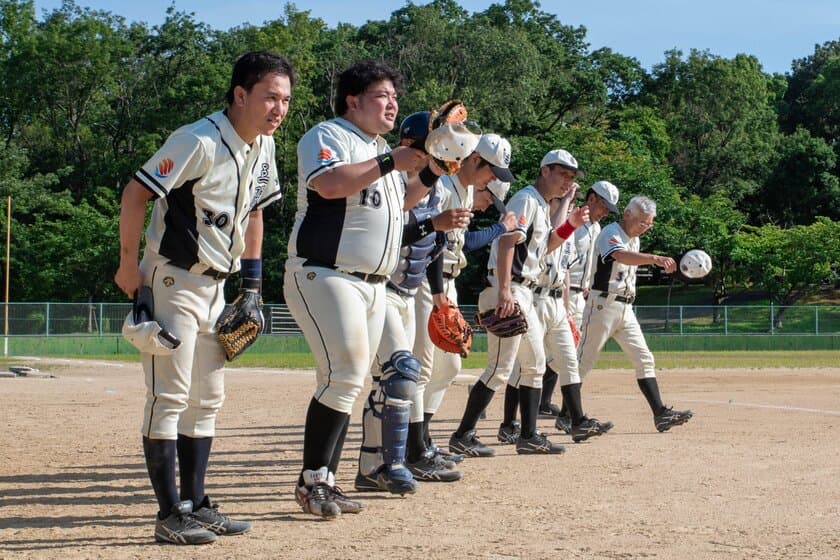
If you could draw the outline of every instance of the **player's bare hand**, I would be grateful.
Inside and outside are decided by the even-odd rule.
[[[589,222],[589,209],[587,205],[577,208],[568,215],[568,221],[573,227],[577,228],[588,222]]]
[[[511,289],[500,289],[499,291],[498,300],[496,308],[496,312],[499,317],[506,317],[513,314],[515,301],[510,290]]]
[[[654,264],[659,267],[664,269],[668,273],[673,273],[676,269],[676,263],[674,259],[670,257],[655,255],[654,258]]]
[[[445,294],[441,293],[437,294],[433,294],[432,298],[433,300],[433,305],[438,308],[440,308],[448,303],[448,299]]]
[[[134,298],[134,294],[142,285],[142,276],[140,272],[138,263],[134,263],[133,266],[121,264],[116,273],[114,279],[119,288],[130,298]]]
[[[432,218],[432,223],[436,231],[449,231],[455,229],[459,229],[466,228],[469,224],[473,214],[471,210],[467,208],[454,208],[445,211]]]
[[[399,171],[420,171],[428,162],[428,156],[422,151],[412,148],[404,146],[400,146],[393,149],[390,154],[394,162],[394,168]]]
[[[518,222],[516,214],[513,212],[507,211],[505,215],[501,217],[500,221],[504,226],[507,232],[510,232],[516,229]]]

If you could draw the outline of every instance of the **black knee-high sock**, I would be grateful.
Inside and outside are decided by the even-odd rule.
[[[431,448],[433,444],[430,433],[430,422],[434,415],[434,413],[424,412],[423,429],[423,437],[425,442],[426,448]]]
[[[540,389],[520,385],[519,390],[521,416],[522,420],[521,435],[522,439],[527,439],[533,436],[536,430],[536,425],[539,406],[540,393]]]
[[[504,403],[504,411],[503,424],[507,426],[511,425],[516,418],[519,405],[519,389],[507,383],[506,387]]]
[[[559,377],[557,373],[548,366],[543,374],[542,389],[540,400],[540,409],[547,410],[552,401],[553,394]]]
[[[654,415],[659,414],[665,408],[661,400],[657,379],[655,378],[642,378],[637,380],[638,385],[647,400],[650,407]]]
[[[424,437],[424,422],[409,422],[408,429],[406,460],[410,463],[415,463],[421,459],[426,450],[426,445]]]
[[[147,469],[159,507],[161,518],[167,517],[173,505],[179,501],[176,480],[175,466],[176,462],[176,441],[155,439],[143,437],[143,447]]]
[[[328,467],[330,472],[337,474],[337,469],[340,462],[344,444],[350,421],[350,415],[347,414],[343,427],[335,444],[334,451]]]
[[[345,427],[348,415],[322,404],[313,397],[308,408],[304,433],[303,460],[303,470],[317,470],[325,466],[329,467],[335,453],[336,445]],[[303,484],[302,473],[299,479],[299,485]]]
[[[458,428],[454,435],[459,438],[464,436],[467,431],[474,429],[477,422],[481,414],[491,402],[495,392],[489,389],[483,382],[479,381],[473,387],[469,394],[465,411]]]
[[[571,418],[572,424],[576,426],[580,424],[584,415],[582,408],[581,387],[581,383],[576,383],[563,386],[561,386],[561,392],[563,396],[564,407]]]
[[[181,500],[191,500],[197,510],[202,504],[205,497],[205,479],[213,438],[208,437],[202,438],[194,438],[178,433],[177,446],[177,452],[181,486],[180,491]]]

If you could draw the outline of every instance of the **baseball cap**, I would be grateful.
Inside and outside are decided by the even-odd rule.
[[[496,177],[503,182],[510,183],[515,181],[515,177],[510,170],[509,167],[511,156],[511,147],[509,142],[504,138],[496,134],[489,133],[482,135],[475,150],[484,160],[488,162]]]
[[[580,178],[584,178],[585,174],[579,167],[577,160],[567,151],[562,149],[548,151],[541,160],[540,167],[556,164],[576,172],[577,176]]]
[[[619,198],[619,191],[617,187],[610,182],[601,180],[595,183],[589,188],[604,200],[606,205],[611,212],[620,213],[617,205]]]
[[[500,200],[504,201],[507,194],[510,188],[510,183],[501,181],[496,178],[488,183],[487,188],[492,194]]]

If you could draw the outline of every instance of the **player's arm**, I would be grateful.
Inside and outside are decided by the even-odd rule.
[[[245,247],[241,258],[246,259],[260,259],[264,230],[263,213],[261,209],[250,211],[248,225],[244,235],[245,243]]]
[[[547,251],[551,252],[558,248],[568,238],[573,234],[575,230],[589,220],[589,208],[585,205],[571,212],[564,223],[552,231],[549,236]]]
[[[320,174],[309,182],[311,188],[325,199],[333,199],[346,198],[356,194],[373,183],[381,177],[393,171],[406,171],[415,169],[427,156],[418,150],[406,147],[398,147],[393,150],[366,161],[335,166]]]
[[[608,255],[619,263],[630,266],[648,265],[647,264],[658,266],[663,269],[670,274],[676,270],[676,263],[673,258],[659,255],[621,250],[616,250]]]
[[[430,291],[432,295],[433,303],[436,307],[440,307],[444,305],[448,299],[444,293],[443,264],[442,254],[438,254],[431,262],[426,269],[426,276],[430,287]]]
[[[153,193],[140,184],[135,178],[126,185],[121,198],[119,230],[120,234],[120,263],[115,276],[115,282],[122,291],[130,298],[134,297],[134,292],[142,286],[142,278],[139,268],[139,253],[140,241],[145,220],[146,204],[154,197]]]
[[[506,317],[512,314],[514,310],[514,299],[511,290],[513,255],[514,257],[514,248],[519,238],[518,234],[510,234],[501,237],[498,242],[497,265],[496,273],[498,284],[498,299],[496,309],[497,314],[501,317]]]

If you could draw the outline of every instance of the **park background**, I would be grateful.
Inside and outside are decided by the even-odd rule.
[[[328,24],[316,14],[287,3],[274,19],[223,30],[213,28],[173,5],[152,25],[130,21],[115,12],[89,9],[70,1],[37,14],[33,1],[0,0],[0,195],[12,200],[8,332],[13,335],[116,335],[124,310],[118,305],[113,318],[103,310],[126,300],[111,280],[117,267],[119,199],[122,187],[174,129],[222,107],[232,62],[246,50],[269,49],[286,55],[295,66],[299,78],[289,115],[275,136],[284,200],[266,210],[264,297],[267,304],[283,305],[282,274],[297,192],[296,142],[307,129],[330,116],[336,75],[360,58],[381,58],[394,64],[406,77],[399,118],[456,97],[464,100],[484,130],[506,135],[513,145],[514,192],[533,180],[542,153],[558,146],[572,151],[588,174],[581,187],[603,178],[620,186],[623,204],[635,193],[654,197],[659,207],[656,227],[643,238],[643,250],[674,255],[699,246],[713,256],[713,272],[701,282],[690,285],[647,269],[636,305],[658,308],[648,333],[685,334],[683,312],[691,307],[709,321],[698,329],[730,335],[725,306],[757,307],[741,329],[750,334],[822,335],[818,347],[834,348],[838,331],[840,254],[840,141],[840,41],[817,44],[810,55],[791,61],[788,73],[765,72],[756,56],[746,53],[723,58],[709,50],[669,50],[651,67],[607,47],[591,49],[586,28],[542,9],[537,2],[510,0],[471,13],[452,0],[439,0],[423,5],[408,3],[363,24]],[[472,305],[483,285],[486,250],[477,254],[458,281],[462,303]],[[486,226],[497,218],[492,211],[473,220],[476,228]],[[73,310],[60,328],[50,327],[52,321]]]

